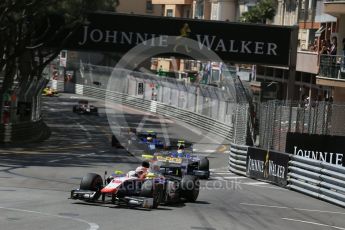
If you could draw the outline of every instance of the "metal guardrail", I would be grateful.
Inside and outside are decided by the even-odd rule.
[[[294,155],[292,155],[289,164],[288,182],[289,182],[288,188],[289,188],[316,198],[320,199],[345,207],[345,167],[335,166],[330,164],[315,160]]]
[[[232,144],[231,142],[230,146],[229,163],[229,169],[230,171],[240,175],[246,176],[247,169],[246,168],[246,162],[247,158],[248,146]]]
[[[165,116],[171,117],[175,119],[186,123],[210,132],[227,140],[231,141],[233,136],[232,133],[232,127],[228,124],[223,123],[206,116],[199,114],[183,109],[161,103],[156,101],[148,100],[125,94],[94,87],[84,85],[76,84],[76,93],[81,95],[103,100],[107,100],[116,103],[122,104],[136,108],[141,110],[150,112]]]
[[[320,68],[319,75],[320,77],[336,79],[340,80],[344,80],[345,78],[345,57],[342,55],[320,55]]]

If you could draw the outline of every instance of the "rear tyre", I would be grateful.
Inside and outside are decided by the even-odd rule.
[[[190,175],[186,175],[182,178],[181,183],[181,196],[187,200],[189,202],[194,202],[197,200],[199,193],[199,188],[200,184],[198,178],[195,176]]]
[[[141,189],[140,196],[144,197],[153,198],[153,207],[151,208],[157,208],[161,202],[162,200],[163,192],[163,188],[162,184],[156,184],[152,181],[154,180],[146,180],[142,185]]]
[[[208,158],[202,158],[199,163],[199,167],[198,168],[199,170],[209,172],[209,162]],[[207,176],[203,176],[200,178],[204,179],[208,179],[209,177],[209,175],[205,175]]]
[[[97,174],[93,173],[88,173],[87,175],[82,178],[80,185],[80,190],[87,190],[96,191],[96,193],[92,200],[98,200],[101,195],[101,193],[100,191],[103,187],[103,180],[101,176]]]
[[[209,162],[208,158],[202,158],[201,160],[200,158],[199,166],[199,170],[208,171],[209,171]]]

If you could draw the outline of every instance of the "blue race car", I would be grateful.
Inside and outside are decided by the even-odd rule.
[[[137,136],[138,138],[139,144],[145,144],[148,148],[148,150],[153,151],[157,149],[164,149],[165,145],[165,143],[161,140],[157,138],[157,132],[156,132],[149,130],[150,131],[141,132],[137,132]]]
[[[185,143],[185,141],[179,140],[176,145],[169,147],[170,151],[158,151],[153,154],[152,159],[163,162],[168,161],[171,163],[177,163],[179,166],[183,175],[190,175],[197,176],[202,179],[208,179],[210,175],[209,164],[209,160],[207,157],[199,156],[199,154],[193,152],[193,148],[191,143]]]

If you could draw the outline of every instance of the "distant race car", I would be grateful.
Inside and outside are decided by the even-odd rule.
[[[179,140],[176,146],[171,146],[167,149],[171,149],[169,151],[165,150],[166,151],[158,151],[151,155],[144,155],[148,159],[163,161],[166,159],[180,159],[179,164],[175,167],[180,167],[183,175],[192,175],[197,176],[201,179],[208,179],[210,175],[209,164],[209,160],[207,157],[203,157],[193,151],[193,148],[191,143],[186,144],[184,140]]]
[[[162,203],[166,204],[183,201],[194,202],[196,201],[199,194],[199,181],[197,177],[189,175],[182,176],[177,174],[179,168],[170,167],[162,167],[159,173],[149,173],[145,178],[141,178],[138,176],[131,176],[122,174],[118,175],[113,175],[107,178],[104,176],[104,184],[101,176],[94,173],[90,173],[83,177],[80,184],[80,188],[71,191],[70,198],[75,199],[96,202],[101,197],[102,202],[112,203],[118,205],[124,205],[132,207],[152,208],[156,208]]]
[[[80,100],[79,102],[78,100],[78,105],[74,105],[73,108],[73,112],[79,114],[85,114],[98,115],[98,108],[92,105],[91,106],[87,100]]]
[[[165,147],[165,143],[161,140],[157,138],[157,132],[151,131],[153,130],[150,130],[142,132],[137,132],[136,134],[138,138],[139,144],[143,144],[147,145],[150,150],[154,150],[158,148],[158,149],[162,149]]]
[[[162,141],[157,138],[157,132],[155,132],[150,130],[138,133],[136,129],[130,129],[126,128],[121,130],[121,134],[117,136],[113,135],[112,138],[112,147],[122,148],[126,145],[128,151],[136,150],[136,151],[140,150],[146,154],[143,155],[152,160],[157,159],[158,156],[165,157],[181,158],[182,160],[180,164],[175,166],[181,168],[182,175],[193,175],[198,177],[201,179],[208,179],[210,175],[209,164],[209,158],[201,156],[193,151],[193,143],[187,142],[183,140],[178,140],[170,141],[170,144],[168,145]],[[128,134],[129,134],[128,144],[127,142],[121,139]]]
[[[112,146],[120,148],[124,146],[122,145],[126,142],[127,150],[141,150],[145,152],[148,152],[153,154],[156,150],[157,149],[164,149],[167,145],[161,140],[157,137],[157,132],[155,132],[151,130],[138,132],[136,129],[132,128],[121,128],[120,134],[116,136],[112,134]],[[127,140],[123,140],[123,136],[127,138]]]
[[[54,89],[50,87],[47,87],[43,89],[42,94],[44,96],[50,96],[50,97],[54,96],[58,96],[58,94],[57,90]]]

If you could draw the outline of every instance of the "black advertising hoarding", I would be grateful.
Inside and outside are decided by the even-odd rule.
[[[247,175],[252,178],[259,179],[271,182],[280,186],[285,186],[287,183],[287,174],[288,170],[289,154],[282,153],[274,151],[270,151],[258,148],[249,147],[247,157]]]
[[[345,152],[345,137],[341,136],[320,135],[312,134],[288,133],[287,136],[286,148],[286,152],[292,154],[300,156],[317,160],[339,166],[345,166],[344,154]]]
[[[155,43],[149,44],[144,44],[149,47],[166,45],[166,40],[168,36],[180,36],[192,39],[198,41],[200,52],[209,48],[213,51],[223,60],[238,62],[287,66],[289,65],[289,60],[290,38],[293,27],[288,27],[250,24],[236,23],[190,19],[163,17],[108,13],[93,13],[88,16],[88,23],[80,28],[70,39],[65,48],[79,50],[88,50],[126,53],[127,51],[146,40],[159,37]]]

